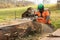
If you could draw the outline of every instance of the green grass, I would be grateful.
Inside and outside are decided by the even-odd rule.
[[[0,9],[0,22],[6,20],[15,19],[15,12],[16,14],[16,18],[21,18],[22,13],[28,8],[11,8],[9,9]]]
[[[14,19],[15,17],[15,12],[16,14],[16,18],[21,18],[22,13],[29,7],[32,7],[30,6],[26,6],[28,7],[24,7],[12,8],[0,9],[0,21],[4,20]],[[34,8],[37,8],[33,6],[31,6]],[[2,19],[3,20],[1,20],[1,19]]]
[[[53,10],[55,11],[51,11],[51,19],[52,23],[55,27],[56,28],[60,28],[60,10]]]
[[[10,18],[14,18],[15,12],[16,14],[16,16],[20,16],[22,12],[23,13],[24,12],[26,8],[21,8],[23,9],[19,8],[14,8],[16,9],[12,8],[10,9],[0,9],[0,17],[1,17],[5,18],[3,17],[7,18],[5,17]]]

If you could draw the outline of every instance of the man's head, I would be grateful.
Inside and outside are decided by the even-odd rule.
[[[33,14],[34,13],[34,9],[31,7],[30,7],[26,10],[30,13]]]
[[[30,7],[26,10],[29,12],[31,12],[33,8],[31,7]]]
[[[38,6],[38,10],[41,12],[45,11],[44,10],[44,5],[43,4],[39,4]]]

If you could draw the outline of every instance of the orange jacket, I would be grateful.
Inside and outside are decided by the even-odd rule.
[[[41,13],[39,12],[34,13],[39,17],[35,20],[38,22],[43,23],[48,23],[46,22],[50,23],[50,20],[46,21],[46,17],[49,16],[50,16],[49,11],[45,11],[42,13],[42,17],[40,17],[41,15]]]

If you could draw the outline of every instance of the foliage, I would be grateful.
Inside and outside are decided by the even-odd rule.
[[[0,8],[7,8],[18,7],[31,5],[34,5],[34,3],[29,1],[26,1],[22,2],[24,1],[12,0],[0,0]]]

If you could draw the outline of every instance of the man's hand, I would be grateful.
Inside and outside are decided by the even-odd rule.
[[[46,22],[48,25],[48,20],[50,20],[50,16],[46,16]]]

